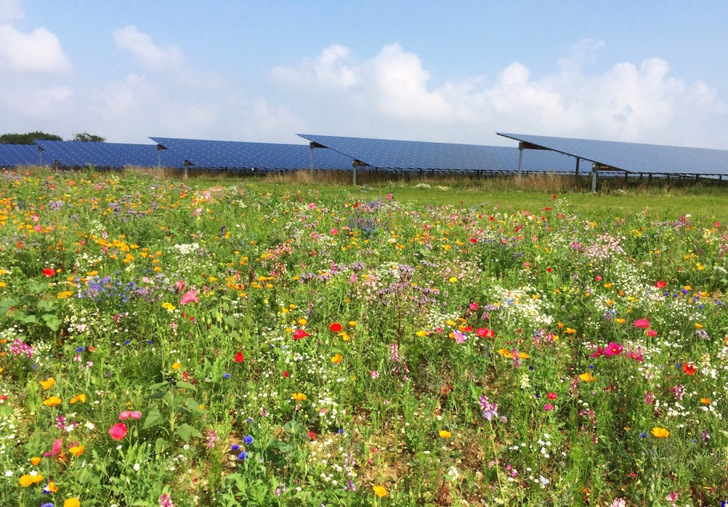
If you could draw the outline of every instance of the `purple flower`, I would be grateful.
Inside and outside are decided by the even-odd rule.
[[[238,453],[238,459],[242,461],[243,460],[247,459],[249,456],[247,452],[246,451],[242,451],[239,455]]]
[[[253,443],[254,439],[252,436],[248,435],[244,437],[244,443],[247,445],[249,445]]]
[[[482,412],[482,416],[489,421],[498,416],[497,411],[497,403],[490,403],[486,395],[484,394],[479,398],[479,402]]]

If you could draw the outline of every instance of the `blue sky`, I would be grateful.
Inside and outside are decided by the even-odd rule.
[[[81,0],[73,2],[30,0],[0,0],[0,133],[42,130],[69,138],[83,131],[106,137],[110,142],[149,142],[147,136],[295,143],[303,143],[297,133],[502,145],[514,144],[495,135],[495,131],[728,149],[728,0],[685,1],[542,1],[538,2],[440,1],[223,1],[213,2]]]

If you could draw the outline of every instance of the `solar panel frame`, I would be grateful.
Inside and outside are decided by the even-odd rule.
[[[42,158],[44,163],[66,167],[82,167],[90,165],[98,167],[120,169],[127,166],[150,167],[156,167],[160,165],[161,156],[156,145],[150,144],[137,144],[94,142],[62,141],[50,141],[40,140],[35,142],[43,149]],[[167,156],[162,167],[176,167],[181,166],[182,161]]]
[[[529,135],[497,132],[498,135],[568,155],[630,173],[685,175],[728,175],[728,150],[723,150],[609,141]]]
[[[0,144],[0,167],[14,167],[24,165],[37,165],[40,163],[40,159],[37,145],[33,144]]]

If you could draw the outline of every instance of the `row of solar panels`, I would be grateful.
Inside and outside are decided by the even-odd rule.
[[[61,167],[84,167],[90,165],[102,168],[121,168],[127,166],[214,169],[248,171],[283,171],[313,168],[320,170],[351,170],[353,166],[384,171],[413,171],[425,173],[478,173],[551,172],[558,173],[591,172],[592,166],[610,173],[719,176],[728,175],[728,151],[513,134],[498,134],[519,141],[519,147],[505,147],[299,134],[311,144],[302,145],[200,140],[153,137],[154,144],[95,143],[63,141],[36,141],[35,145],[0,145],[0,168],[24,165],[51,165]]]

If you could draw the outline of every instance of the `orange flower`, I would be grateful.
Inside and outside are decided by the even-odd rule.
[[[71,497],[73,498],[69,498],[64,501],[63,507],[80,507],[80,502],[78,498],[76,497]]]
[[[56,396],[51,396],[51,397],[43,401],[43,404],[49,407],[53,407],[58,405],[62,403],[62,401],[60,397]]]
[[[55,383],[55,378],[51,377],[44,381],[39,381],[44,391],[50,389]]]
[[[307,397],[304,393],[293,393],[292,395],[292,399],[295,401],[304,401],[308,398]]]
[[[709,405],[711,403],[711,399],[709,398],[702,398],[701,397],[700,402],[706,405]]]
[[[343,357],[342,358],[341,354],[337,353],[336,355],[331,358],[331,361],[336,364],[338,364],[342,361]]]
[[[78,445],[70,448],[69,451],[73,456],[78,457],[84,452],[85,448],[86,447],[82,445]]]
[[[35,457],[30,458],[31,463],[35,466],[36,466],[41,462],[42,458],[40,457],[35,456]]]
[[[373,486],[373,490],[376,495],[381,498],[382,497],[387,496],[388,493],[385,487],[381,486]]]
[[[694,364],[690,362],[683,365],[683,369],[684,373],[690,376],[694,375],[696,373],[696,369]]]
[[[580,379],[585,382],[591,382],[597,379],[593,376],[592,375],[590,372],[587,372],[580,375],[579,376]]]
[[[46,489],[52,493],[54,493],[58,491],[58,488],[54,481],[50,481],[46,487]]]
[[[446,430],[442,430],[439,432],[439,436],[444,439],[447,439],[451,437],[451,432],[450,432]]]
[[[87,399],[87,395],[82,393],[71,398],[70,403],[70,404],[74,404],[78,402],[86,403]]]
[[[34,475],[30,475],[26,474],[19,478],[19,484],[26,488],[33,484],[36,484],[43,481],[44,479],[43,475],[39,474]]]
[[[659,427],[654,427],[652,430],[652,434],[657,438],[664,438],[669,437],[670,433],[667,429]]]

